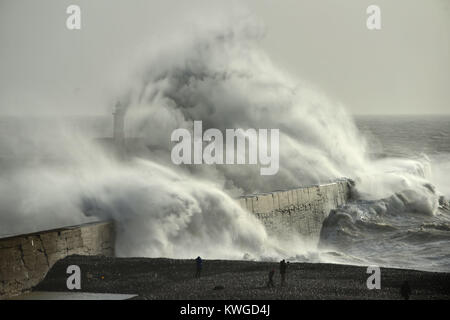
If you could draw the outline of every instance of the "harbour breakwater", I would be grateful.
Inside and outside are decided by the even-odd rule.
[[[25,292],[40,282],[55,263],[67,256],[75,254],[82,255],[95,255],[114,256],[114,222],[98,222],[28,234],[17,235],[0,238],[0,299]],[[323,222],[331,210],[343,205],[349,200],[351,193],[351,188],[349,180],[339,180],[331,183],[298,188],[267,193],[242,196],[237,200],[243,208],[255,215],[264,225],[269,233],[283,234],[297,233],[314,241],[318,240]]]
[[[344,179],[329,183],[310,186],[293,189],[260,194],[243,196],[239,200],[240,205],[252,213],[262,221],[269,233],[284,234],[295,232],[314,241],[318,241],[323,222],[331,210],[336,208],[346,203],[351,198],[351,181]]]
[[[82,255],[95,255],[114,256],[114,227],[112,222],[96,222],[81,225],[33,233],[5,237],[0,239],[0,299],[21,293],[31,288],[40,282],[45,276],[50,268],[59,260],[67,256],[75,254]]]

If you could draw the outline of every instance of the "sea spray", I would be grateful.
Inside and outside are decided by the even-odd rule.
[[[128,136],[139,137],[146,147],[139,155],[131,153],[127,161],[119,161],[104,151],[79,131],[69,131],[61,134],[60,128],[54,130],[53,138],[45,144],[45,154],[39,144],[32,143],[34,153],[26,155],[33,160],[24,167],[19,160],[0,176],[1,200],[0,230],[4,233],[21,232],[98,219],[115,219],[118,232],[117,253],[122,256],[144,256],[232,258],[276,259],[282,257],[311,257],[315,249],[294,233],[287,242],[268,234],[261,222],[238,206],[233,197],[246,193],[271,191],[348,177],[356,181],[355,193],[361,202],[338,211],[348,218],[344,226],[339,219],[330,220],[323,232],[353,232],[349,242],[374,235],[366,231],[372,228],[398,228],[405,220],[397,218],[406,215],[423,222],[424,216],[444,224],[446,220],[437,214],[438,194],[431,189],[422,160],[402,159],[373,160],[368,153],[366,142],[357,129],[352,119],[341,105],[326,98],[322,92],[304,81],[297,80],[278,69],[258,45],[259,36],[252,24],[213,27],[194,34],[184,34],[182,42],[163,47],[141,67],[141,77],[119,98],[127,108],[126,123]],[[258,168],[237,165],[197,166],[175,166],[170,162],[171,132],[177,128],[191,129],[194,120],[202,120],[205,129],[258,128],[277,128],[280,133],[280,170],[275,176],[261,176]],[[345,251],[338,238],[331,244],[324,235],[323,243]],[[16,141],[14,148],[27,149],[23,141]],[[380,261],[387,264],[395,259],[388,255]],[[370,244],[355,251],[358,255],[370,248]],[[369,222],[363,233],[357,226]],[[393,219],[383,220],[383,214]],[[384,251],[374,249],[374,255]],[[394,214],[390,207],[399,209]],[[39,130],[30,135],[39,136]],[[414,215],[408,215],[412,207]]]

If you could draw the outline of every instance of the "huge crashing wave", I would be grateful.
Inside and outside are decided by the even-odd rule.
[[[354,197],[359,201],[331,213],[323,228],[320,247],[345,250],[345,245],[358,238],[357,233],[369,228],[390,228],[385,219],[377,225],[380,216],[413,212],[435,217],[444,200],[429,180],[429,161],[425,158],[371,160],[366,142],[343,106],[326,98],[325,94],[308,82],[297,79],[276,66],[258,44],[263,34],[258,25],[245,22],[226,27],[212,28],[184,36],[183,41],[162,48],[139,67],[139,76],[119,98],[126,107],[127,135],[142,138],[147,148],[134,158],[123,163],[106,153],[81,132],[61,126],[48,152],[59,155],[50,162],[39,158],[27,167],[15,168],[0,175],[0,232],[5,233],[23,232],[26,226],[41,229],[52,226],[86,221],[86,199],[89,199],[90,213],[98,218],[114,219],[119,227],[116,251],[119,256],[175,257],[182,258],[200,255],[209,258],[241,259],[245,256],[260,259],[318,257],[316,244],[307,243],[297,235],[282,240],[267,233],[262,223],[239,206],[233,198],[237,195],[291,188],[346,177],[355,182]],[[170,134],[177,128],[191,129],[194,120],[202,120],[204,129],[251,128],[272,128],[280,130],[280,170],[276,176],[261,176],[257,165],[224,165],[176,166],[170,163]],[[329,255],[319,255],[319,260],[333,260]]]

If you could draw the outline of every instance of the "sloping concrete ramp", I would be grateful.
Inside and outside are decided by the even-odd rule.
[[[36,291],[16,296],[11,298],[10,300],[125,300],[133,298],[138,295],[124,294],[96,293],[76,292],[58,292],[40,291]]]

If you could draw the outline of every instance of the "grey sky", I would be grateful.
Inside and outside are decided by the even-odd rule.
[[[173,0],[149,1],[129,0],[125,1],[0,0],[0,114],[70,114],[103,113],[118,94],[124,80],[121,75],[129,74],[137,65],[149,46],[157,46],[158,41],[167,41],[173,31],[179,32],[193,20],[209,20],[234,11],[235,7],[245,6],[265,24],[267,33],[261,44],[277,64],[300,78],[311,81],[332,98],[342,102],[355,114],[424,113],[450,113],[450,0],[348,0],[344,1],[328,0],[315,1],[281,0],[206,1],[202,0],[178,1]],[[66,7],[70,4],[79,4],[82,11],[82,31],[68,31],[65,26]],[[382,31],[370,31],[366,29],[366,7],[371,4],[380,5],[382,12]]]

